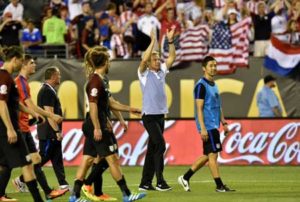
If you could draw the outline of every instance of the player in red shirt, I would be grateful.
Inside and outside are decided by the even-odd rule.
[[[29,120],[29,114],[24,112],[20,112],[18,122],[19,120],[19,126],[29,150],[31,156],[35,174],[36,174],[37,180],[41,186],[45,194],[47,199],[52,199],[61,196],[68,191],[68,189],[56,190],[51,189],[47,182],[47,180],[41,168],[41,157],[37,150],[32,136],[30,131]],[[20,97],[20,102],[37,113],[42,115],[44,117],[50,118],[59,123],[64,119],[62,117],[53,113],[48,112],[37,106],[33,102],[31,98],[30,89],[27,81],[31,75],[35,73],[36,64],[34,58],[29,55],[25,55],[23,65],[18,76],[15,79],[15,80]],[[22,175],[16,178],[12,181],[14,185],[18,191],[23,192],[25,187],[24,180]]]

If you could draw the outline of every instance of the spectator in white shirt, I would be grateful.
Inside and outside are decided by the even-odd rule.
[[[3,13],[7,13],[8,12],[12,13],[12,20],[16,20],[21,21],[23,20],[23,13],[24,9],[23,5],[18,1],[20,0],[10,0],[11,3],[5,8]]]
[[[153,15],[152,9],[152,4],[151,2],[147,2],[145,6],[145,14],[141,16],[139,20],[138,21],[138,29],[144,33],[145,34],[149,36],[150,36],[151,30],[154,29],[156,33],[156,37],[157,35],[157,30],[160,30],[161,26],[160,22],[159,21],[155,15]]]

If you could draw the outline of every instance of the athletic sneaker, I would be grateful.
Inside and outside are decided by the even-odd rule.
[[[156,190],[161,191],[168,191],[172,189],[164,180],[162,183],[156,185]]]
[[[68,192],[68,189],[63,189],[65,190],[53,190],[47,195],[47,199],[53,199],[59,197],[63,195],[67,192]]]
[[[191,190],[190,191],[189,181],[185,180],[183,176],[184,175],[178,177],[178,183],[183,187],[185,191],[190,192]]]
[[[24,192],[29,192],[26,187],[26,184],[23,182],[21,182],[19,177],[16,178],[12,180],[12,184],[13,184],[17,192],[26,193]]]
[[[140,184],[139,189],[139,191],[151,191],[156,190],[153,186],[152,184],[143,184],[145,185]]]
[[[129,196],[123,196],[123,202],[129,202],[138,200],[144,198],[146,195],[146,193],[131,193],[131,195]]]
[[[112,197],[107,194],[103,194],[100,196],[97,197],[102,201],[117,201],[117,198]]]
[[[218,187],[216,188],[216,192],[233,192],[237,190],[231,189],[225,185],[224,185],[220,187]]]
[[[91,201],[82,197],[78,198],[77,199],[75,195],[71,195],[69,198],[69,202],[91,202]]]
[[[88,185],[83,185],[81,189],[87,198],[93,201],[100,201],[99,197],[97,197],[97,196],[93,194],[93,190],[92,186]]]
[[[59,189],[63,190],[67,189],[68,191],[72,191],[72,187],[69,185],[61,185],[60,184]]]
[[[19,201],[17,199],[9,197],[5,195],[1,197],[0,196],[0,201],[12,202],[13,201]]]

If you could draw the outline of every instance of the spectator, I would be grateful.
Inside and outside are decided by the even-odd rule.
[[[64,37],[67,32],[66,27],[64,20],[63,20],[59,18],[59,14],[57,10],[53,10],[53,16],[45,21],[43,27],[43,34],[46,38],[46,44],[62,45],[65,44],[65,40]]]
[[[183,32],[188,29],[192,27],[193,27],[193,22],[190,20],[188,18],[185,13],[183,9],[179,9],[181,10],[178,10],[178,22],[180,23],[181,31],[182,32]]]
[[[7,47],[15,45],[18,46],[20,45],[20,33],[22,30],[22,26],[20,22],[21,21],[13,20],[12,18],[13,16],[11,12],[5,12],[3,16],[3,21],[1,25],[0,26],[0,42],[2,46],[7,46]]]
[[[288,29],[287,27],[288,37],[288,43],[290,43],[290,44],[299,46],[300,44],[300,38],[299,25],[297,21],[292,19],[288,22]]]
[[[133,56],[133,46],[136,40],[134,31],[135,31],[137,25],[136,24],[138,17],[132,10],[132,6],[133,6],[132,2],[127,2],[125,5],[125,11],[121,13],[120,18],[120,23],[122,27],[123,38],[126,45],[126,54],[123,59],[127,59]]]
[[[83,55],[91,48],[99,44],[99,33],[98,29],[94,27],[94,18],[90,18],[90,19],[86,21],[86,23],[85,27],[82,32],[81,36],[82,50]]]
[[[81,14],[82,14],[81,1],[79,0],[68,0],[68,7],[70,16],[70,20],[72,20],[77,16]]]
[[[111,49],[110,44],[110,21],[109,16],[108,14],[104,12],[100,17],[100,24],[99,28],[100,32],[100,41],[101,45],[109,49],[109,50]]]
[[[62,7],[66,7],[66,4],[61,0],[51,0],[50,3],[50,7],[53,8],[51,9],[56,11],[54,12],[58,11],[59,12],[60,11]]]
[[[268,74],[265,78],[264,76],[264,84],[265,84],[262,89],[257,95],[257,104],[259,111],[259,116],[262,117],[281,117],[282,115],[282,111],[277,97],[272,89],[273,88],[275,87],[275,80],[276,80],[273,76],[269,75]]]
[[[12,20],[16,20],[21,21],[23,20],[23,13],[24,9],[22,4],[18,2],[20,1],[18,0],[10,0],[11,3],[5,8],[3,13],[6,14],[4,13],[10,12],[12,15]]]
[[[29,20],[28,19],[26,28],[22,31],[22,35],[21,42],[25,50],[33,51],[41,48],[39,46],[42,42],[42,37],[41,33],[39,29],[35,27],[34,22],[31,20]]]
[[[78,58],[79,58],[83,57],[83,53],[81,52],[82,48],[81,39],[82,30],[83,30],[86,24],[86,21],[90,19],[91,17],[94,18],[94,27],[97,27],[97,23],[95,18],[93,17],[93,13],[91,9],[90,3],[87,1],[83,1],[81,5],[82,11],[82,13],[74,18],[71,22],[72,27],[71,27],[70,31],[72,40],[75,40],[76,42],[76,54]]]
[[[173,7],[169,7],[168,9],[167,7],[167,18],[163,20],[161,24],[160,41],[161,43],[162,38],[167,32],[167,30],[171,30],[171,29],[174,25],[175,29],[174,38],[175,40],[180,34],[181,30],[180,23],[176,20],[175,15],[175,9]],[[167,40],[164,41],[167,43]]]
[[[254,27],[254,56],[257,57],[261,57],[265,56],[267,45],[268,47],[270,37],[271,35],[271,22],[273,15],[274,17],[274,12],[266,13],[266,7],[265,2],[261,1],[257,4],[258,9],[257,10],[257,14],[252,14],[252,18]]]
[[[150,36],[150,33],[152,29],[155,30],[156,35],[157,37],[157,31],[161,29],[161,25],[156,16],[154,14],[153,16],[152,7],[152,3],[148,2],[145,6],[145,13],[143,16],[142,15],[138,21],[138,29],[142,32],[148,36]]]
[[[239,13],[234,9],[229,9],[227,13],[228,18],[227,20],[227,24],[230,26],[238,22],[238,17]]]
[[[125,58],[126,53],[125,46],[123,38],[123,36],[119,31],[119,30],[116,25],[112,25],[110,28],[112,33],[112,35],[110,39],[110,47],[112,52],[111,57],[113,59],[117,57],[122,57],[126,59],[128,59],[128,54]]]
[[[279,40],[283,41],[287,41],[286,30],[287,32],[287,15],[285,11],[284,6],[281,1],[276,1],[274,4],[274,8],[275,16],[272,18],[271,22],[272,34],[276,36]]]
[[[110,0],[111,2],[112,3],[116,5],[116,14],[119,15],[124,11],[125,4],[125,0]]]

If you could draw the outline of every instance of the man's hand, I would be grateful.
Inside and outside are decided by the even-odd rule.
[[[39,124],[44,123],[45,123],[46,120],[45,117],[44,117],[38,113],[36,113],[35,112],[34,117],[37,121]]]
[[[125,133],[128,129],[128,124],[123,120],[124,121],[120,121],[121,126],[123,127]]]
[[[167,34],[166,35],[168,39],[168,42],[173,42],[174,38],[175,28],[177,27],[173,26],[172,26],[170,30],[168,28],[167,30]]]
[[[10,144],[12,144],[17,142],[17,135],[14,129],[9,129],[7,130],[8,142]]]
[[[63,137],[62,138],[62,133],[60,132],[56,132],[56,137],[58,141],[62,141]]]
[[[52,114],[51,119],[52,119],[58,124],[62,122],[63,121],[63,117],[56,114]]]
[[[102,138],[102,133],[101,129],[94,129],[94,137],[95,141],[100,141]]]
[[[227,136],[229,132],[228,124],[226,122],[224,125],[223,123],[224,135]]]
[[[202,130],[201,131],[201,137],[204,142],[206,142],[208,139],[208,133],[206,129]]]
[[[129,112],[139,117],[140,115],[141,117],[141,110],[137,108],[130,108],[130,111]]]

